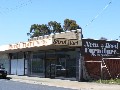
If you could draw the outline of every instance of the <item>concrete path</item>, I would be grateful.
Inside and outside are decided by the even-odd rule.
[[[16,81],[29,83],[34,84],[38,84],[52,86],[61,87],[74,89],[83,90],[120,90],[120,85],[105,84],[101,84],[90,82],[81,82],[75,81],[65,80],[57,79],[43,78],[35,77],[21,76],[12,75],[8,75],[9,78],[10,76],[11,80]]]

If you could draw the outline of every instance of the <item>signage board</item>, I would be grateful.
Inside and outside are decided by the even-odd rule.
[[[82,46],[82,41],[80,40],[74,39],[70,39],[60,38],[57,38],[53,39],[53,44],[56,45],[62,45],[75,46]]]
[[[14,44],[10,44],[8,50],[21,49],[25,48],[38,47],[42,46],[55,45],[62,45],[75,46],[82,46],[82,41],[81,40],[73,39],[58,38],[49,38],[47,39],[36,40],[32,41],[22,42]]]
[[[34,47],[45,46],[53,44],[52,43],[52,38],[48,38],[48,39],[37,40],[25,42],[15,43],[17,44],[11,44],[9,45],[9,49],[16,49],[29,48]]]
[[[84,51],[82,52],[91,54],[91,56],[110,56],[117,55],[118,51],[120,47],[119,48],[119,43],[116,41],[110,41],[96,40],[91,40],[87,39],[89,40],[83,40],[83,45]]]

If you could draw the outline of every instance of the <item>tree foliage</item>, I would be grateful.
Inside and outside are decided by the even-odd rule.
[[[30,38],[35,37],[46,35],[48,35],[52,33],[58,33],[63,32],[68,30],[72,30],[81,29],[81,27],[77,24],[75,20],[66,19],[65,18],[63,27],[60,25],[62,24],[55,21],[51,21],[47,23],[49,24],[35,24],[31,25],[29,33],[26,34],[31,36],[30,37]]]
[[[31,38],[34,37],[42,36],[45,35],[50,34],[50,32],[49,27],[45,24],[40,25],[38,24],[34,24],[32,25],[31,25],[30,29],[30,33],[27,33],[28,36],[29,34]]]
[[[31,36],[30,37],[36,37],[40,35],[40,25],[36,24],[31,25],[31,27],[30,27],[30,33],[27,34],[28,35],[30,34]],[[32,34],[32,35],[31,34]]]
[[[52,33],[58,33],[63,32],[63,27],[62,29],[61,23],[59,23],[55,21],[50,21],[49,23],[48,21],[48,26],[49,26]]]
[[[65,31],[68,30],[68,31],[72,30],[81,29],[81,27],[77,24],[75,20],[65,19],[64,22],[64,26],[63,27]]]

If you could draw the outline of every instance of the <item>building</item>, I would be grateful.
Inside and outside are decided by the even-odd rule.
[[[75,63],[80,61],[80,49],[82,45],[82,41],[81,36],[82,35],[81,30],[77,29],[79,30],[66,31],[66,32],[57,33],[53,35],[48,35],[37,37],[36,37],[30,39],[26,42],[21,42],[13,44],[5,45],[0,47],[1,61],[1,63],[3,63],[9,74],[22,75],[34,76],[51,78],[60,77],[65,77],[74,78],[72,77],[79,79],[79,72],[80,70],[75,68],[81,67],[77,64]]]
[[[8,74],[23,75],[33,76],[51,78],[61,77],[66,78],[74,78],[78,81],[94,79],[104,79],[119,78],[120,76],[120,70],[119,72],[120,66],[120,42],[116,41],[99,40],[87,39],[82,39],[82,32],[79,28],[78,30],[74,30],[48,35],[36,37],[30,39],[26,42],[21,42],[13,44],[6,45],[0,46],[0,63],[4,64],[5,67],[8,72]]]
[[[119,41],[115,41],[101,40],[87,39],[83,39],[82,42],[83,43],[82,50],[82,55],[84,59],[83,62],[83,68],[84,76],[83,74],[84,79],[111,79],[120,78],[120,70],[119,72],[120,68],[120,43]]]

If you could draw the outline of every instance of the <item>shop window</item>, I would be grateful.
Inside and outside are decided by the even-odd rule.
[[[18,59],[20,59],[24,58],[24,53],[23,52],[19,52],[18,55]]]
[[[32,62],[32,73],[43,73],[43,60],[41,59],[33,59]]]
[[[66,66],[69,71],[68,72],[68,77],[76,77],[76,52],[74,51],[69,51],[65,53],[69,56],[66,62]]]
[[[33,57],[33,59],[37,59],[37,54],[34,54]]]
[[[12,59],[17,59],[17,53],[13,53],[12,55]]]
[[[57,58],[56,65],[57,65],[61,66],[59,65],[63,66],[66,71],[67,72],[63,75],[66,77],[76,77],[76,51],[75,50],[71,50],[70,48],[70,50],[68,49],[65,51],[60,51],[56,52]]]
[[[33,52],[31,62],[31,74],[34,75],[43,75],[44,73],[44,59],[45,53],[43,52]]]

